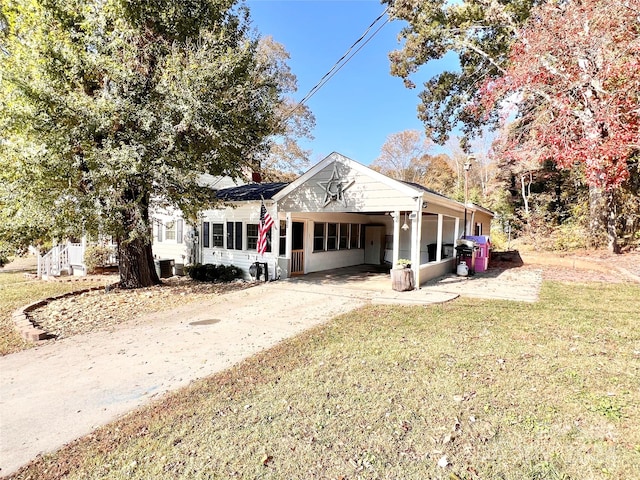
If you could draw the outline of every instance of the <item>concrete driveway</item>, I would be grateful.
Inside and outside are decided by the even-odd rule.
[[[274,282],[216,297],[211,300],[132,320],[112,332],[102,331],[68,338],[0,358],[0,476],[9,475],[43,452],[52,452],[67,443],[170,391],[186,385],[192,381],[221,371],[255,353],[343,313],[359,307],[374,299],[378,301],[415,303],[414,292],[390,292],[388,277],[374,275],[370,277],[326,279],[310,276],[303,279]],[[420,303],[442,302],[457,297],[451,294],[422,292]]]

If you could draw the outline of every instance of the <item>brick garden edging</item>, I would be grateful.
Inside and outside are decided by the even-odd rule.
[[[30,313],[34,310],[47,305],[56,300],[78,295],[89,292],[117,287],[118,283],[91,287],[73,291],[39,300],[17,309],[12,315],[12,319],[20,335],[25,339],[29,341],[35,342],[54,338],[54,336],[43,330],[40,327],[34,320]]]

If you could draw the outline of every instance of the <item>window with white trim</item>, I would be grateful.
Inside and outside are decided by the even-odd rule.
[[[325,235],[326,223],[319,223],[315,222],[314,225],[314,234],[313,247],[313,251],[325,251]]]
[[[330,251],[352,249],[359,249],[363,243],[361,236],[363,231],[360,224],[336,223],[330,223],[316,222],[314,225],[314,232],[313,251]]]
[[[224,247],[224,225],[221,223],[211,223],[212,247]]]
[[[258,232],[258,224],[247,224],[246,226],[247,246],[247,250],[257,250]]]
[[[167,221],[165,224],[165,239],[175,241],[176,239],[176,228],[175,221],[171,220],[172,221]]]

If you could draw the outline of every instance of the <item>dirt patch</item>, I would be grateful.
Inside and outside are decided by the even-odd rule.
[[[625,282],[640,282],[640,251],[632,251],[617,255],[602,250],[590,251],[585,250],[571,253],[529,252],[520,254],[526,268],[542,268],[544,280],[549,280],[580,283],[591,282],[620,283]]]
[[[126,290],[115,288],[108,288],[84,293],[56,300],[30,313],[32,319],[41,329],[59,339],[98,330],[113,329],[119,324],[139,318],[148,313],[163,311],[194,302],[210,299],[214,296],[248,288],[255,284],[241,281],[221,284],[195,282],[185,277],[174,277],[163,281],[163,285],[133,290]]]

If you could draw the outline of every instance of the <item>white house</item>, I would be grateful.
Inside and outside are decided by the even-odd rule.
[[[168,206],[163,208],[155,207],[151,213],[153,240],[153,255],[158,260],[169,260],[173,262],[176,274],[182,274],[184,265],[202,263],[201,248],[199,240],[200,225],[193,225],[183,218],[182,211]],[[235,180],[228,177],[204,174],[199,177],[198,184],[211,188],[212,192],[244,184],[239,180]]]
[[[232,264],[241,268],[248,277],[249,267],[255,262],[267,263],[270,278],[282,278],[341,267],[365,264],[395,266],[400,258],[410,260],[416,286],[454,270],[456,240],[463,235],[488,235],[493,213],[476,205],[457,202],[421,186],[392,179],[337,153],[332,153],[292,183],[255,183],[217,190],[216,195],[229,206],[203,212],[201,223],[198,227],[198,253],[201,263]],[[265,255],[258,255],[256,249],[261,201],[276,221],[271,233],[270,247]]]

